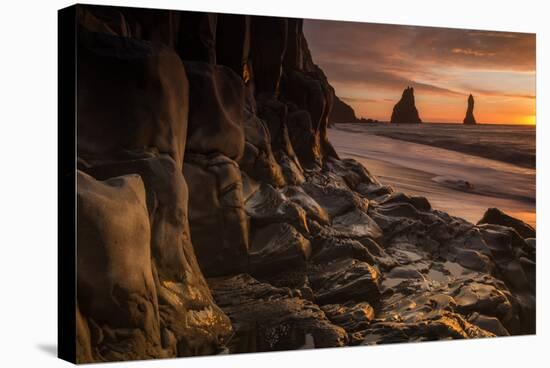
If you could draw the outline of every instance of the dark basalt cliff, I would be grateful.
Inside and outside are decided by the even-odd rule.
[[[394,106],[391,118],[391,123],[402,123],[406,124],[413,123],[421,123],[417,109],[415,105],[414,90],[412,87],[407,87],[403,92],[402,96],[399,102]]]
[[[327,138],[327,125],[335,95],[322,70],[313,61],[302,31],[302,21],[297,19],[107,7],[78,6],[78,208],[77,361],[89,362],[335,346],[532,333],[535,327],[535,234],[504,215],[477,225],[433,209],[424,197],[407,196],[383,185],[355,160],[339,159]]]
[[[329,124],[346,123],[353,123],[359,121],[355,114],[353,108],[343,101],[336,95],[334,97],[334,101],[331,112],[329,116]]]
[[[467,109],[466,115],[463,121],[464,124],[469,125],[475,125],[476,121],[473,114],[474,104],[474,99],[472,95],[470,94],[467,101],[468,104]]]

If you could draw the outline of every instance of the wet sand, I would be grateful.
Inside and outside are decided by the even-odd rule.
[[[432,146],[460,152],[516,165],[527,168],[535,169],[536,163],[536,127],[527,125],[503,125],[487,124],[471,125],[440,123],[402,124],[375,123],[370,124],[338,124],[338,128],[352,132],[366,132],[389,138]]]
[[[393,186],[396,190],[427,197],[435,209],[443,210],[454,216],[461,217],[473,223],[477,222],[488,207],[497,207],[510,215],[521,219],[532,226],[536,226],[535,207],[535,170],[507,163],[431,146],[374,135],[364,131],[354,132],[332,127],[328,132],[330,140],[341,157],[355,158],[379,178],[382,183]]]

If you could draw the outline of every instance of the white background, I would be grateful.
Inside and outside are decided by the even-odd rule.
[[[72,4],[63,0],[29,1],[3,0],[0,13],[0,195],[0,367],[53,367],[70,365],[56,358],[57,194],[57,9]],[[441,342],[373,347],[344,348],[282,353],[267,353],[112,364],[111,367],[262,367],[373,367],[414,366],[429,367],[519,367],[548,365],[550,344],[548,286],[550,282],[547,243],[550,223],[547,218],[550,206],[548,192],[544,188],[550,188],[549,153],[550,127],[547,122],[549,98],[550,36],[548,1],[483,1],[359,0],[315,1],[283,0],[255,1],[235,0],[133,1],[98,1],[94,3],[273,15],[373,22],[531,32],[537,32],[537,218],[538,222],[537,293],[537,336],[503,338],[456,342]]]

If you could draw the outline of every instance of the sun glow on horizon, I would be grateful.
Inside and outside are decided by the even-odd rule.
[[[467,98],[471,93],[475,98],[474,116],[479,124],[492,124],[535,125],[536,91],[535,34],[499,32],[441,28],[307,20],[303,25],[312,54],[334,88],[337,95],[354,109],[357,116],[382,121],[389,121],[394,105],[398,102],[404,89],[411,85],[414,89],[416,106],[423,121],[428,122],[462,123],[467,109]]]
[[[520,124],[529,125],[536,125],[536,115],[527,115],[529,116],[525,116],[520,122]]]

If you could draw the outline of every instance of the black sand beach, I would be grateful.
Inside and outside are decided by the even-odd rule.
[[[535,207],[535,190],[536,178],[534,169],[528,168],[531,155],[534,161],[534,138],[529,142],[529,135],[534,133],[534,128],[512,127],[504,130],[504,138],[495,135],[502,127],[457,126],[429,124],[423,125],[355,124],[339,124],[334,128],[329,130],[330,139],[341,156],[354,158],[364,165],[385,184],[391,185],[400,191],[424,196],[428,198],[435,208],[448,212],[452,215],[465,218],[474,224],[479,220],[487,208],[498,207],[532,225],[536,226]],[[507,163],[508,159],[515,151],[520,151],[525,165]],[[487,152],[495,152],[493,156],[499,155],[499,161],[485,158]],[[453,149],[440,148],[445,142],[454,142]],[[483,150],[483,154],[477,154],[484,146],[493,148]],[[474,138],[476,128],[481,137]],[[520,134],[515,140],[512,136]]]

